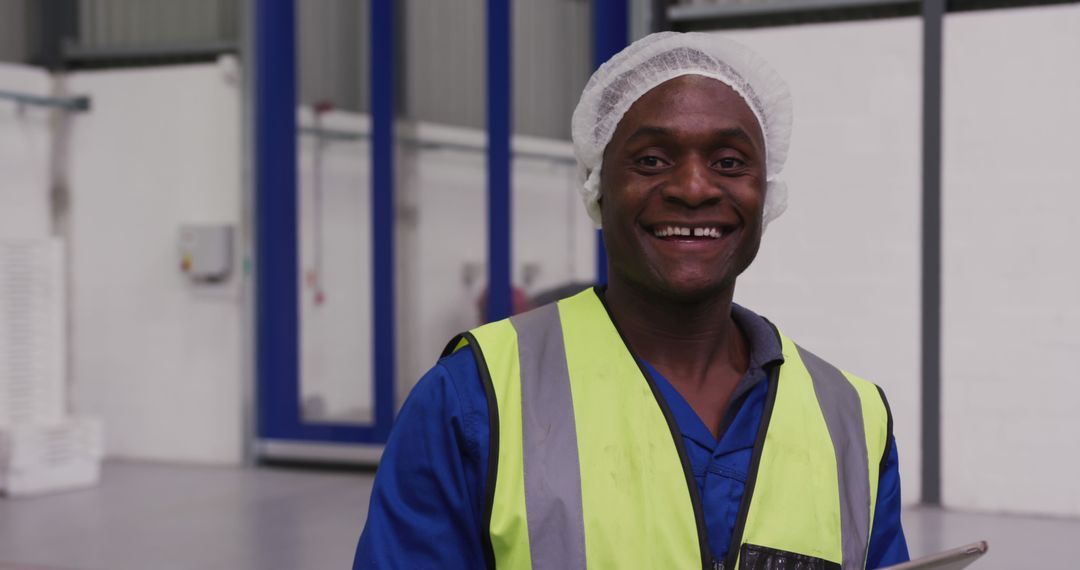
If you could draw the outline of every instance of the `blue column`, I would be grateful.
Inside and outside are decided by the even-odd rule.
[[[488,272],[487,317],[491,321],[511,316],[511,258],[512,244],[511,221],[511,131],[512,127],[511,70],[512,47],[511,36],[512,25],[510,0],[487,0],[487,103],[488,155],[487,159],[488,189]]]
[[[255,183],[257,223],[256,234],[257,325],[258,433],[263,438],[287,438],[294,432],[298,414],[296,407],[299,374],[298,333],[299,312],[297,275],[298,271],[296,126],[296,101],[295,14],[293,1],[257,0],[255,7]]]
[[[371,374],[374,379],[375,421],[371,426],[346,423],[304,423],[300,408],[298,204],[297,195],[297,81],[295,0],[256,0],[254,29],[255,115],[255,160],[257,319],[258,436],[263,439],[278,440],[384,444],[392,424],[394,411],[394,225],[393,220],[394,10],[392,0],[371,0],[372,79],[372,209],[374,360]],[[368,375],[359,370],[357,381]]]
[[[593,58],[594,68],[597,68],[621,50],[627,45],[629,20],[627,0],[594,0],[593,7]],[[597,237],[596,270],[598,283],[607,283],[607,259],[602,237],[602,232],[597,231]]]
[[[395,59],[394,42],[395,25],[394,0],[371,0],[370,7],[371,64],[370,68],[372,137],[371,141],[372,235],[374,269],[373,275],[374,357],[373,371],[375,382],[375,431],[379,440],[384,441],[392,426],[395,400],[395,314],[394,169]]]

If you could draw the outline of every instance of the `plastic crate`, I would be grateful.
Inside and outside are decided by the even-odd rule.
[[[0,491],[9,496],[25,496],[92,486],[99,482],[103,445],[103,428],[99,419],[86,417],[77,417],[54,423],[23,425],[0,430]]]
[[[66,406],[66,356],[64,326],[65,314],[63,267],[63,248],[60,241],[53,239],[0,242],[0,428],[28,423],[46,423],[62,421]]]

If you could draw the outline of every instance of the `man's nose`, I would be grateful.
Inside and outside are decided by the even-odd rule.
[[[695,208],[712,205],[720,202],[724,192],[714,181],[711,170],[705,160],[699,159],[684,160],[677,166],[673,176],[664,187],[663,194],[665,200],[678,203],[684,207]]]

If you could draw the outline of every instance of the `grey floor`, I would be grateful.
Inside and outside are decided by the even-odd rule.
[[[115,462],[106,464],[101,487],[30,499],[0,499],[0,570],[219,570],[223,569],[294,570],[349,569],[355,544],[364,520],[373,476],[368,474],[332,473],[275,469],[240,469]],[[990,540],[991,551],[974,569],[1059,569],[1080,568],[1072,549],[1080,539],[1080,520],[974,514],[915,507],[905,513],[905,527],[913,556],[981,539]]]

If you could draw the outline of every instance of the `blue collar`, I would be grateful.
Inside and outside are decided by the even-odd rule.
[[[762,382],[768,379],[767,367],[783,361],[782,344],[773,326],[764,318],[750,310],[733,303],[732,308],[732,318],[748,340],[750,356],[747,370],[736,386],[727,405],[719,432],[722,439],[741,404],[742,398]],[[716,450],[719,443],[689,404],[664,376],[650,364],[645,362],[646,369],[652,376],[674,415],[683,435],[705,449]]]

